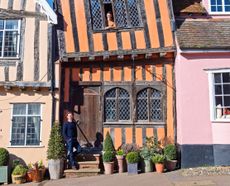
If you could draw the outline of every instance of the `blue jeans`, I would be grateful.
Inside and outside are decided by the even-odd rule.
[[[72,138],[68,140],[67,143],[67,148],[68,152],[67,153],[69,157],[69,160],[70,166],[76,166],[76,162],[75,158],[76,154],[81,152],[81,147],[77,140],[78,139],[74,139]],[[73,148],[77,149],[75,150],[77,151],[73,152]]]

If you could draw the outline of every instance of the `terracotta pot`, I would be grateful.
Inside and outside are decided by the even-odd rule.
[[[15,184],[21,184],[26,182],[26,174],[24,175],[11,175],[12,177],[12,183]]]
[[[27,182],[32,182],[33,178],[34,170],[28,170],[26,176],[26,178]]]
[[[172,171],[176,169],[177,161],[178,160],[167,160],[165,164],[165,165],[167,169],[167,170]]]
[[[155,163],[156,172],[159,173],[163,173],[164,171],[164,164],[162,163]]]
[[[109,175],[113,174],[114,168],[114,162],[104,162],[103,165],[104,163],[104,167],[105,173],[104,171],[105,175]]]
[[[123,173],[124,171],[124,156],[122,155],[116,155],[116,157],[118,161],[118,166],[119,170],[118,171],[119,173]]]
[[[43,181],[43,174],[42,169],[37,169],[39,170],[34,170],[33,174],[33,178],[32,181],[35,182],[39,182]]]

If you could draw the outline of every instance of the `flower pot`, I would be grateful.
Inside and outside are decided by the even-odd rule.
[[[151,160],[144,160],[144,171],[145,173],[150,172],[154,171],[153,170],[153,165]]]
[[[26,182],[26,175],[11,175],[12,179],[12,183],[15,184],[21,184]]]
[[[8,166],[0,166],[0,183],[8,183]]]
[[[109,175],[113,174],[114,168],[114,162],[103,162],[104,166],[104,168],[105,172],[104,170],[105,175]]]
[[[128,163],[128,174],[138,174],[138,163],[134,163],[132,164]]]
[[[43,181],[44,177],[43,174],[43,170],[41,169],[37,169],[39,170],[34,170],[33,174],[33,178],[32,181],[35,182],[39,182]]]
[[[59,159],[60,160],[48,160],[48,170],[49,168],[50,179],[59,179],[61,178],[63,174],[64,164],[63,160]]]
[[[118,161],[118,166],[119,170],[118,171],[119,173],[123,173],[124,171],[124,156],[122,155],[116,155],[116,157]]]
[[[28,182],[32,182],[33,181],[34,171],[35,170],[28,170],[26,176],[26,181]]]
[[[177,161],[178,160],[167,160],[165,164],[165,165],[167,169],[167,170],[172,171],[176,169]]]
[[[162,163],[155,163],[156,172],[159,173],[163,173],[164,171],[164,164]]]

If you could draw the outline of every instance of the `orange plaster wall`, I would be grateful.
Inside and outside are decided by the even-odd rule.
[[[126,128],[125,131],[126,139],[126,143],[132,143],[132,141],[133,133],[132,128]]]
[[[131,45],[130,34],[129,32],[121,32],[122,41],[123,47],[124,50],[128,50],[131,49]]]
[[[101,51],[105,50],[104,49],[103,47],[103,43],[102,34],[100,33],[97,33],[93,34],[94,48],[94,49],[96,52]]]
[[[146,47],[145,39],[144,35],[144,31],[140,30],[142,31],[135,31],[136,43],[137,50],[138,49],[145,49]]]

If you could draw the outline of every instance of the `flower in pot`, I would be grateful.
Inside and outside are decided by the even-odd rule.
[[[117,172],[122,173],[124,172],[124,151],[121,149],[116,152],[116,157],[118,161],[118,163],[119,171]]]
[[[103,157],[103,162],[106,176],[107,175],[113,174],[114,168],[114,152],[109,151],[105,151],[107,152],[104,152]]]
[[[12,175],[12,182],[15,184],[21,184],[26,182],[26,178],[27,168],[24,167],[24,166],[20,164],[16,166],[13,171],[11,177]]]
[[[156,171],[158,173],[163,173],[164,171],[164,166],[165,156],[161,154],[156,154],[152,157],[152,161],[155,165]]]
[[[173,144],[169,144],[165,146],[164,150],[164,154],[166,158],[166,163],[165,163],[167,170],[171,171],[175,170],[177,163],[177,153],[176,146]]]
[[[140,158],[139,157],[139,153],[137,152],[130,152],[126,155],[126,159],[128,163],[128,174],[138,174],[138,163]]]
[[[144,164],[143,168],[143,172],[152,172],[153,170],[153,165],[151,159],[155,152],[153,148],[149,148],[146,146],[145,146],[141,149],[140,154],[141,158],[144,160],[143,163]]]
[[[8,166],[9,156],[9,152],[4,148],[0,148],[0,183],[8,183]]]
[[[59,179],[63,175],[64,163],[64,159],[66,154],[65,149],[64,141],[61,132],[61,127],[59,123],[55,122],[51,130],[50,137],[48,144],[47,158],[48,160],[48,166],[50,177],[50,179]]]
[[[110,132],[107,132],[105,140],[103,146],[103,161],[105,172],[106,175],[111,174],[113,174],[114,168],[114,161],[115,153],[114,153],[115,151],[112,139],[109,133]]]

